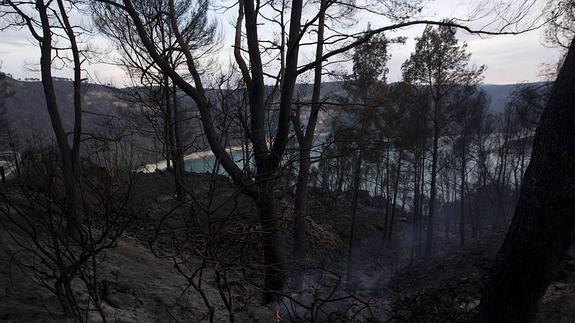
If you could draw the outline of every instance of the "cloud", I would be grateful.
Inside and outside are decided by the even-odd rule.
[[[486,64],[488,68],[485,74],[485,82],[499,84],[538,80],[539,65],[543,63],[552,63],[558,60],[559,54],[557,50],[546,48],[541,44],[540,31],[536,31],[515,36],[495,36],[484,39],[461,32],[457,34],[459,38],[468,42],[473,62],[478,65]],[[37,77],[39,73],[27,71],[25,64],[39,61],[39,50],[32,44],[31,37],[26,29],[16,30],[10,29],[0,32],[0,58],[2,62],[2,70],[12,74],[16,77]],[[396,81],[401,79],[401,65],[409,56],[414,49],[415,42],[414,38],[421,34],[423,26],[401,29],[392,33],[387,33],[388,37],[407,36],[409,41],[404,45],[396,45],[391,48],[392,57],[388,65],[390,71],[389,76],[390,81]],[[424,14],[428,17],[432,15],[436,19],[457,15],[465,15],[474,3],[460,0],[438,0],[432,3]],[[125,75],[120,67],[109,65],[98,64],[86,67],[91,77],[99,80],[116,84],[126,84]],[[220,26],[224,35],[220,52],[214,54],[214,59],[226,68],[233,59],[231,53],[231,47],[233,40],[233,24],[223,22]],[[367,26],[368,21],[372,22],[374,28],[383,23],[380,17],[375,17],[368,15],[362,15],[354,29],[361,30]],[[302,50],[300,60],[304,60],[315,56],[310,48]],[[79,23],[85,24],[90,17],[75,15],[73,19]],[[64,76],[71,71],[66,69],[54,73]],[[262,31],[262,37],[272,37],[271,31]],[[107,45],[98,37],[94,42],[103,45]],[[235,18],[230,14],[229,20],[233,22]]]
[[[488,68],[485,74],[485,82],[502,84],[507,83],[515,83],[525,81],[539,81],[539,66],[544,63],[556,62],[559,57],[559,51],[542,45],[539,32],[530,32],[525,34],[515,35],[506,35],[496,36],[485,39],[476,38],[468,42],[473,61],[478,65],[485,64]]]

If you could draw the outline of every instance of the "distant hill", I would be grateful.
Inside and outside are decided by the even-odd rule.
[[[23,82],[10,79],[7,84],[11,95],[5,99],[5,106],[8,119],[20,137],[27,137],[48,138],[52,137],[52,128],[50,118],[45,105],[45,99],[42,84],[38,81],[29,81]],[[119,117],[128,110],[128,105],[125,101],[119,100],[115,89],[99,85],[86,84],[83,89],[84,93],[83,100],[83,123],[86,133],[98,132],[114,119]],[[55,85],[57,98],[59,103],[60,114],[65,131],[72,131],[74,119],[73,106],[73,87],[72,82],[65,80],[55,80]]]
[[[483,84],[479,87],[486,92],[491,99],[489,110],[493,113],[503,112],[506,104],[507,98],[516,88],[518,84],[505,84],[501,85],[497,84]],[[343,91],[342,82],[327,82],[322,84],[322,95],[327,95],[331,94],[336,96],[339,95],[343,95]],[[312,84],[300,84],[298,87],[298,91],[305,93],[312,93]]]
[[[484,90],[491,99],[489,110],[493,113],[498,113],[504,111],[508,96],[517,88],[517,84],[506,84],[504,85],[486,84],[481,85],[481,89]]]
[[[9,87],[14,94],[6,99],[7,114],[10,121],[17,130],[21,138],[29,138],[33,136],[44,139],[53,137],[49,115],[46,109],[44,95],[41,82],[37,81],[17,81],[9,78]],[[95,134],[107,131],[106,127],[110,125],[113,121],[121,118],[126,115],[135,113],[136,108],[120,98],[120,90],[105,86],[93,84],[86,84],[84,88],[84,111],[83,120],[85,133]],[[65,80],[57,80],[55,83],[57,94],[61,109],[61,115],[65,129],[71,132],[73,125],[73,111],[72,82]],[[507,96],[515,89],[516,85],[502,85],[486,84],[481,86],[491,98],[490,110],[495,113],[503,111]],[[343,91],[341,82],[327,82],[322,85],[324,95],[337,95]],[[312,84],[300,84],[297,89],[299,94],[305,97],[311,93]],[[187,99],[183,101],[188,108],[192,106],[191,100]]]

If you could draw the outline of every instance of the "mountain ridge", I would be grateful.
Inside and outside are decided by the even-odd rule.
[[[21,137],[35,136],[53,138],[50,119],[45,106],[45,101],[41,81],[20,81],[12,79],[8,79],[11,95],[5,99],[6,114],[8,119]],[[138,107],[132,105],[126,100],[121,98],[121,93],[126,90],[98,84],[85,84],[84,88],[83,115],[84,130],[89,133],[100,132],[115,119],[119,119],[123,116],[137,112]],[[57,79],[55,85],[58,99],[60,103],[60,113],[64,127],[68,132],[73,130],[73,107],[72,82],[64,79]],[[483,84],[479,86],[491,97],[490,111],[494,113],[503,112],[507,97],[516,88],[518,84]],[[342,91],[341,82],[324,82],[322,86],[322,91],[325,95],[336,94]],[[312,84],[300,83],[297,87],[297,91],[306,95],[311,93]],[[184,98],[184,106],[193,106],[190,98]]]

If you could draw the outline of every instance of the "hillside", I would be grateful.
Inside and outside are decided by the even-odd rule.
[[[50,118],[45,105],[45,98],[41,82],[37,81],[31,82],[24,82],[11,79],[8,82],[8,87],[11,94],[5,101],[5,106],[8,120],[20,139],[20,145],[25,140],[48,140],[53,137]],[[95,135],[104,132],[106,127],[119,117],[129,112],[129,105],[118,98],[116,89],[94,84],[85,84],[84,89],[83,112],[83,132]],[[73,128],[73,94],[72,81],[55,81],[57,98],[59,102],[60,114],[64,128],[70,132]]]
[[[45,101],[42,86],[39,81],[20,81],[9,79],[9,85],[13,94],[5,100],[8,119],[18,134],[21,142],[31,138],[42,139],[53,138],[49,116],[45,106]],[[109,127],[122,116],[138,113],[137,107],[122,99],[120,90],[97,84],[86,84],[84,88],[85,93],[83,105],[84,112],[83,119],[84,133],[94,136],[100,136],[111,131]],[[73,111],[72,82],[63,80],[55,81],[57,95],[60,105],[63,123],[66,130],[71,131],[73,124]],[[507,97],[517,85],[502,85],[486,84],[481,86],[491,98],[490,110],[495,113],[503,111]],[[341,95],[342,87],[340,82],[327,82],[322,85],[324,96],[336,96]],[[312,84],[300,84],[297,91],[304,97],[310,96]],[[190,99],[184,99],[183,107],[194,107]],[[328,127],[330,123],[320,119],[320,126]],[[322,132],[327,129],[318,129]]]

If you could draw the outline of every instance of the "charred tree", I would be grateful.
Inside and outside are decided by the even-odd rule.
[[[76,7],[75,3],[63,0],[53,1],[47,1],[37,0],[34,4],[27,2],[5,1],[0,4],[7,13],[13,15],[16,20],[11,25],[20,28],[27,28],[33,38],[37,43],[40,49],[40,68],[42,85],[47,109],[61,159],[66,201],[67,229],[68,233],[77,240],[81,238],[83,217],[81,194],[80,151],[82,128],[82,80],[81,71],[84,60],[82,51],[79,47],[78,40],[81,31],[79,27],[72,25],[69,19],[69,11]],[[56,95],[56,90],[52,74],[53,62],[62,59],[60,52],[68,52],[73,58],[67,59],[74,71],[73,88],[74,122],[72,134],[72,145],[68,139],[68,133],[64,127],[60,113],[60,104]]]
[[[428,26],[417,40],[415,51],[402,67],[405,79],[412,84],[422,86],[427,89],[431,109],[429,116],[432,126],[432,158],[430,174],[431,179],[426,241],[425,246],[425,257],[432,256],[435,215],[436,211],[438,164],[438,160],[442,136],[455,117],[454,111],[448,104],[453,94],[458,87],[476,84],[481,81],[485,66],[477,67],[469,64],[471,55],[467,51],[467,43],[459,44],[454,32],[450,27],[440,26],[435,28]]]
[[[575,220],[573,213],[575,209],[575,114],[575,93],[572,89],[575,85],[575,42],[572,42],[568,53],[536,131],[531,161],[525,174],[518,203],[508,233],[492,268],[481,301],[476,322],[530,322],[534,321],[538,306],[550,282],[554,278],[571,242]]]
[[[299,125],[299,112],[294,123],[294,127],[296,132],[300,150],[299,169],[297,180],[294,207],[294,234],[293,257],[296,264],[302,265],[305,260],[306,246],[305,240],[306,224],[305,220],[307,205],[308,186],[311,162],[311,151],[321,104],[320,100],[321,94],[322,69],[323,65],[320,62],[314,69],[314,77],[311,112],[304,132]],[[325,13],[329,5],[328,1],[322,0],[320,6],[320,10],[318,14],[318,22],[316,52],[316,60],[320,60],[323,54],[324,40]],[[295,289],[301,289],[303,282],[303,272],[297,269],[292,276],[291,286]]]

